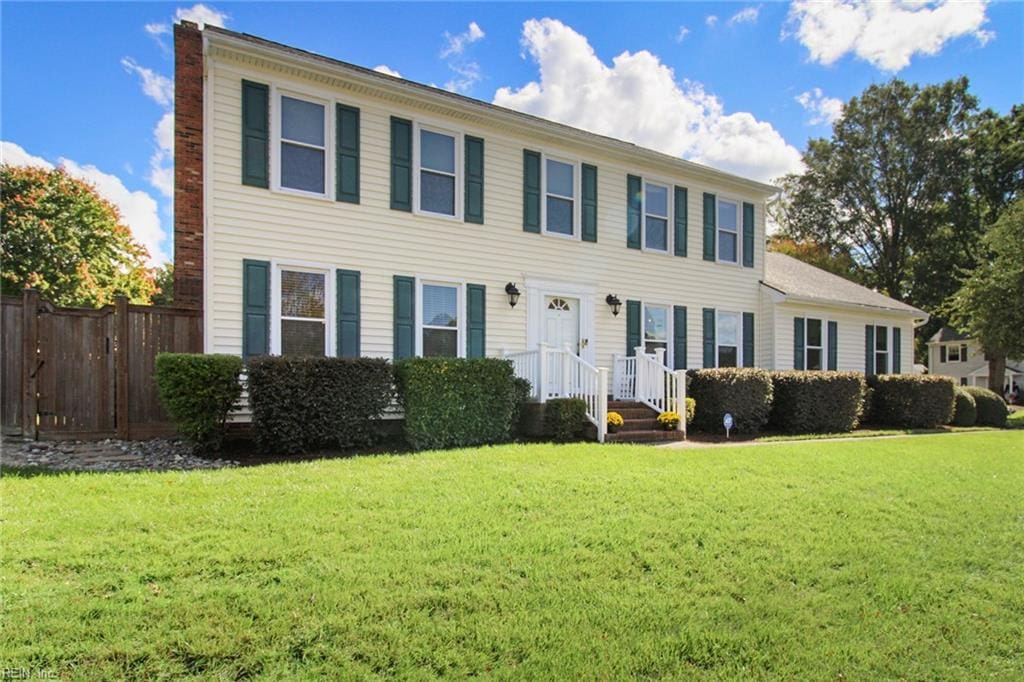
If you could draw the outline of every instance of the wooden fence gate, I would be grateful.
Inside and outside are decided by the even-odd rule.
[[[114,305],[96,309],[63,308],[41,300],[37,291],[26,290],[22,297],[3,296],[0,319],[3,325],[0,391],[3,432],[44,439],[146,438],[174,434],[174,427],[160,405],[153,375],[156,354],[162,352],[202,352],[202,319],[200,310],[173,307],[130,305],[124,296],[117,297]]]

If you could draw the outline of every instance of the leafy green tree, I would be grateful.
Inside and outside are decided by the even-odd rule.
[[[981,243],[987,254],[976,267],[967,274],[959,291],[953,295],[943,308],[949,320],[962,332],[979,341],[989,360],[989,388],[1001,394],[1007,357],[1024,358],[1024,197],[1017,199],[1004,210],[995,224],[985,235]]]
[[[776,234],[769,237],[767,247],[769,251],[782,253],[842,277],[856,281],[858,277],[857,265],[848,252],[844,251],[833,251],[824,245],[809,239],[803,240],[797,240],[785,234]]]
[[[4,294],[16,294],[26,287],[36,288],[48,299],[59,305],[93,307],[109,304],[116,293],[123,293],[134,303],[148,303],[155,289],[152,276],[145,266],[147,251],[133,239],[130,230],[122,223],[117,208],[98,195],[90,185],[70,176],[62,169],[47,170],[33,167],[19,167],[0,164],[0,256],[0,285]]]
[[[166,263],[153,270],[154,281],[157,291],[153,294],[151,302],[154,305],[161,305],[168,306],[173,304],[174,298],[174,272],[173,263]]]
[[[937,85],[921,87],[898,80],[871,86],[845,104],[842,118],[834,124],[832,138],[811,140],[803,158],[807,172],[782,178],[783,197],[774,213],[784,232],[799,241],[811,240],[834,252],[846,252],[853,258],[860,281],[893,297],[927,307],[939,305],[951,291],[947,269],[943,281],[933,276],[926,282],[915,277],[913,266],[915,255],[937,248],[963,256],[963,266],[973,264],[974,255],[959,248],[976,242],[977,233],[962,234],[977,227],[952,222],[949,206],[954,193],[965,190],[964,178],[969,176],[968,135],[978,104],[969,91],[966,77]],[[950,230],[953,242],[936,240],[941,230]]]

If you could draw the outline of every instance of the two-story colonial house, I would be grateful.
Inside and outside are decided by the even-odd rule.
[[[976,339],[972,339],[949,327],[942,327],[927,341],[928,353],[928,369],[931,374],[953,378],[961,385],[988,387],[989,367],[988,358]],[[1003,381],[1006,391],[1014,387],[1019,390],[1024,389],[1024,361],[1017,359],[1007,359]]]
[[[509,356],[541,397],[584,392],[595,423],[602,422],[606,396],[637,398],[638,361],[659,371],[647,378],[665,400],[675,391],[668,375],[685,368],[741,366],[898,372],[910,368],[914,322],[925,314],[838,278],[844,290],[813,267],[774,285],[765,251],[765,204],[776,188],[651,150],[240,33],[183,22],[175,27],[175,289],[178,302],[204,309],[204,351],[239,354],[303,354],[400,358],[411,356]]]

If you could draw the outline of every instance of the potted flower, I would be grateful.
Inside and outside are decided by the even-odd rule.
[[[616,433],[624,423],[623,417],[618,413],[614,411],[610,411],[607,415],[607,425],[609,433]]]
[[[680,422],[680,415],[674,411],[667,411],[660,414],[657,419],[660,426],[665,430],[675,430],[678,426]]]

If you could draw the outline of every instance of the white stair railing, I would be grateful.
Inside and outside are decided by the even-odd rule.
[[[635,389],[636,375],[636,356],[623,356],[619,354],[613,354],[613,375],[612,379],[613,391],[613,397],[617,400],[634,400],[636,393]]]
[[[645,404],[659,413],[670,411],[676,412],[680,417],[678,428],[686,436],[686,411],[685,407],[686,391],[686,379],[684,370],[672,370],[663,363],[665,350],[661,349],[655,354],[647,354],[642,347],[636,347],[635,393],[634,399]]]

